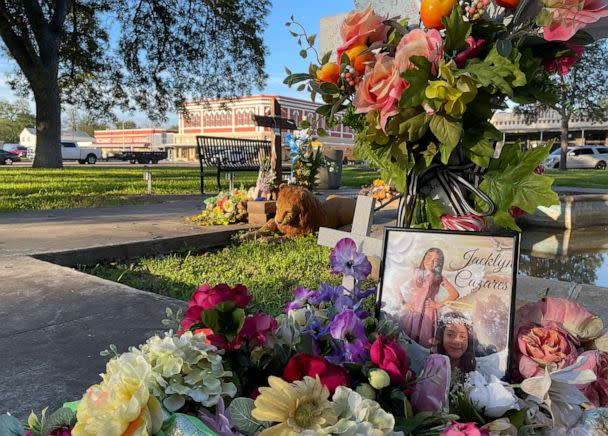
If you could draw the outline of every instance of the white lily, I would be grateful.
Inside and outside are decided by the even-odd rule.
[[[575,363],[568,367],[552,372],[549,368],[545,368],[545,374],[524,380],[521,384],[521,389],[532,397],[537,402],[544,405],[550,412],[553,420],[553,429],[556,434],[563,434],[579,420],[583,411],[581,405],[590,402],[580,390],[578,386],[587,384],[597,380],[594,372],[588,369],[580,370],[587,362],[587,357],[581,355]]]

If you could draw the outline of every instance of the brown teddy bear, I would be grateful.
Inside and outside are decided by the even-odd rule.
[[[336,228],[352,224],[357,199],[342,196],[330,195],[324,201],[320,201],[305,187],[282,184],[279,189],[275,218],[270,219],[257,233],[262,234],[277,231],[288,237],[311,234],[321,227]]]

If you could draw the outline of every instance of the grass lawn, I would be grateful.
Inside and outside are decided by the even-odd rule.
[[[0,212],[37,209],[43,210],[50,209],[80,207],[95,207],[142,203],[151,200],[145,196],[147,182],[143,180],[143,169],[139,167],[117,167],[88,166],[84,167],[68,167],[56,170],[37,169],[14,167],[0,167]],[[149,167],[153,177],[153,192],[158,195],[169,194],[196,194],[200,192],[199,168],[191,167]],[[343,186],[357,188],[365,184],[369,184],[379,175],[375,170],[361,167],[346,166],[343,173]],[[237,172],[235,175],[237,187],[241,183],[246,187],[254,185],[257,178],[257,172]],[[214,174],[211,169],[205,179],[207,189],[216,189]],[[223,180],[223,187],[228,184]]]
[[[317,245],[315,235],[297,239],[271,243],[248,242],[236,243],[218,251],[194,255],[187,252],[152,258],[144,258],[133,264],[102,265],[80,269],[84,272],[122,283],[140,289],[188,301],[193,292],[202,284],[210,284],[227,283],[232,286],[241,283],[246,285],[253,297],[251,308],[275,315],[281,313],[286,302],[292,300],[294,287],[304,286],[316,289],[320,283],[340,284],[341,276],[330,275],[329,262],[330,248]]]
[[[555,179],[554,186],[567,186],[583,188],[593,188],[608,189],[608,171],[604,170],[586,169],[577,169],[573,170],[562,171],[556,170],[546,170],[546,174],[554,178]]]

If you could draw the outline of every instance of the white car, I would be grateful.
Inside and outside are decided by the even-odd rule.
[[[568,169],[581,168],[593,168],[603,170],[607,168],[608,160],[608,146],[580,146],[578,147],[569,147],[568,149],[566,165]],[[560,160],[561,149],[557,148],[543,161],[543,165],[547,168],[551,168],[558,169]]]
[[[81,147],[75,142],[66,142],[62,141],[61,146],[62,160],[73,160],[77,161],[81,164],[95,164],[98,160],[102,158],[102,154],[101,149],[97,148],[89,147]]]

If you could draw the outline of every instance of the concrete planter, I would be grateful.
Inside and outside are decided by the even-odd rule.
[[[517,220],[524,226],[535,226],[571,229],[608,225],[608,194],[578,194],[576,195],[566,195],[560,196],[560,204],[549,207],[538,207],[534,214],[526,214]]]
[[[337,189],[341,186],[341,182],[343,158],[343,151],[331,149],[323,152],[328,160],[335,162],[337,168],[337,172],[329,172],[327,167],[321,167],[317,176],[317,189]]]

